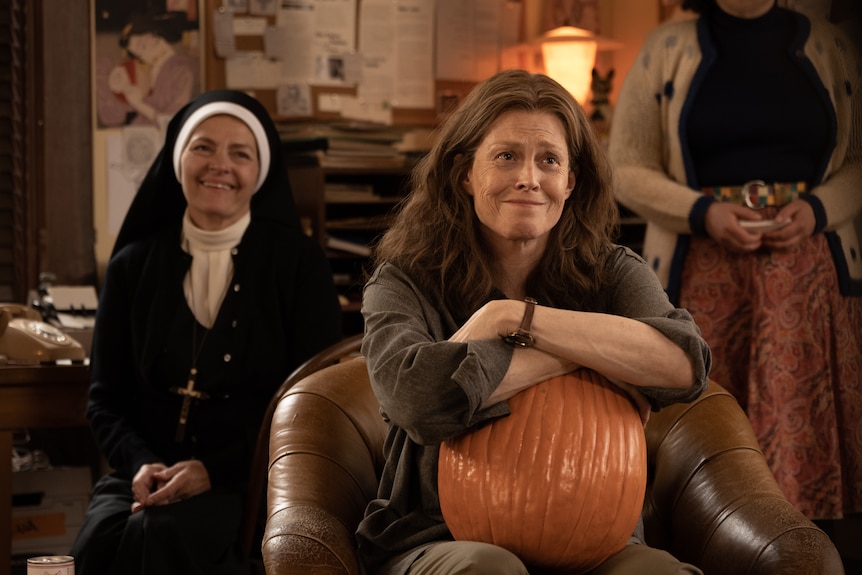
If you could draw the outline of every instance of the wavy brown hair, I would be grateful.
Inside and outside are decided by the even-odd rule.
[[[610,165],[583,110],[562,86],[548,77],[519,70],[510,70],[496,74],[474,88],[458,108],[439,128],[435,145],[413,170],[410,182],[410,193],[402,204],[393,224],[377,245],[374,263],[392,262],[407,273],[424,289],[432,290],[457,317],[466,318],[494,293],[495,281],[490,263],[492,255],[482,235],[472,198],[461,185],[473,163],[476,151],[494,122],[503,114],[511,111],[548,112],[558,116],[564,128],[570,164],[576,178],[574,190],[566,201],[559,221],[551,231],[545,254],[527,282],[528,292],[543,303],[569,307],[581,306],[599,293],[604,281],[603,260],[618,226],[617,206],[613,196]]]

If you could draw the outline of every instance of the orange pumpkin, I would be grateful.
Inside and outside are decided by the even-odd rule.
[[[578,574],[593,569],[627,544],[642,510],[646,481],[646,445],[642,422],[631,399],[601,375],[582,368],[570,374],[552,379],[520,392],[509,400],[511,414],[441,445],[438,473],[439,498],[443,516],[455,539],[488,542],[510,549],[529,566]]]

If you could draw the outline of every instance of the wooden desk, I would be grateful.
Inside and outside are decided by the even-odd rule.
[[[0,471],[0,571],[5,575],[11,573],[12,476],[11,455],[13,431],[23,429],[59,428],[89,426],[84,414],[89,384],[89,367],[84,365],[51,366],[10,366],[0,365],[0,454],[7,459],[7,464]]]

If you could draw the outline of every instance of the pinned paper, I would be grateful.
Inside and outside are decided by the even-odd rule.
[[[154,161],[163,141],[162,135],[156,126],[128,126],[122,129],[123,150],[122,161],[123,169],[129,171],[142,170],[146,171]]]
[[[268,25],[266,18],[258,17],[233,17],[233,33],[237,36],[262,36]]]
[[[277,114],[282,116],[293,117],[308,117],[312,115],[311,98],[311,94],[310,87],[306,84],[294,83],[283,85],[278,87],[277,92]]]
[[[214,46],[216,55],[222,58],[230,58],[236,54],[236,47],[235,36],[233,26],[233,13],[223,10],[216,10],[213,14],[213,28]]]
[[[224,10],[232,12],[246,12],[248,8],[247,0],[223,0],[222,5]]]
[[[327,113],[336,113],[340,114],[342,109],[341,94],[335,93],[322,93],[318,95],[317,103],[317,107],[320,112]]]
[[[287,30],[281,27],[271,27],[265,29],[263,34],[264,50],[266,57],[273,59],[285,59],[289,52],[288,48],[290,41],[290,37]]]
[[[282,67],[280,62],[266,58],[262,52],[253,51],[249,52],[238,52],[236,56],[227,60],[225,64],[225,79],[227,87],[241,89],[276,89],[280,82]]]
[[[343,117],[373,123],[388,125],[392,125],[392,109],[388,102],[379,100],[374,101],[348,96],[343,96],[341,113]]]
[[[275,15],[280,0],[249,0],[249,13],[255,15],[271,16]]]

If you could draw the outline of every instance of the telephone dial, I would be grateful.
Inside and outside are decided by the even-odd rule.
[[[56,327],[43,321],[40,312],[22,304],[0,303],[0,362],[19,363],[54,363],[60,360],[76,362],[86,360],[86,351],[80,343]]]

